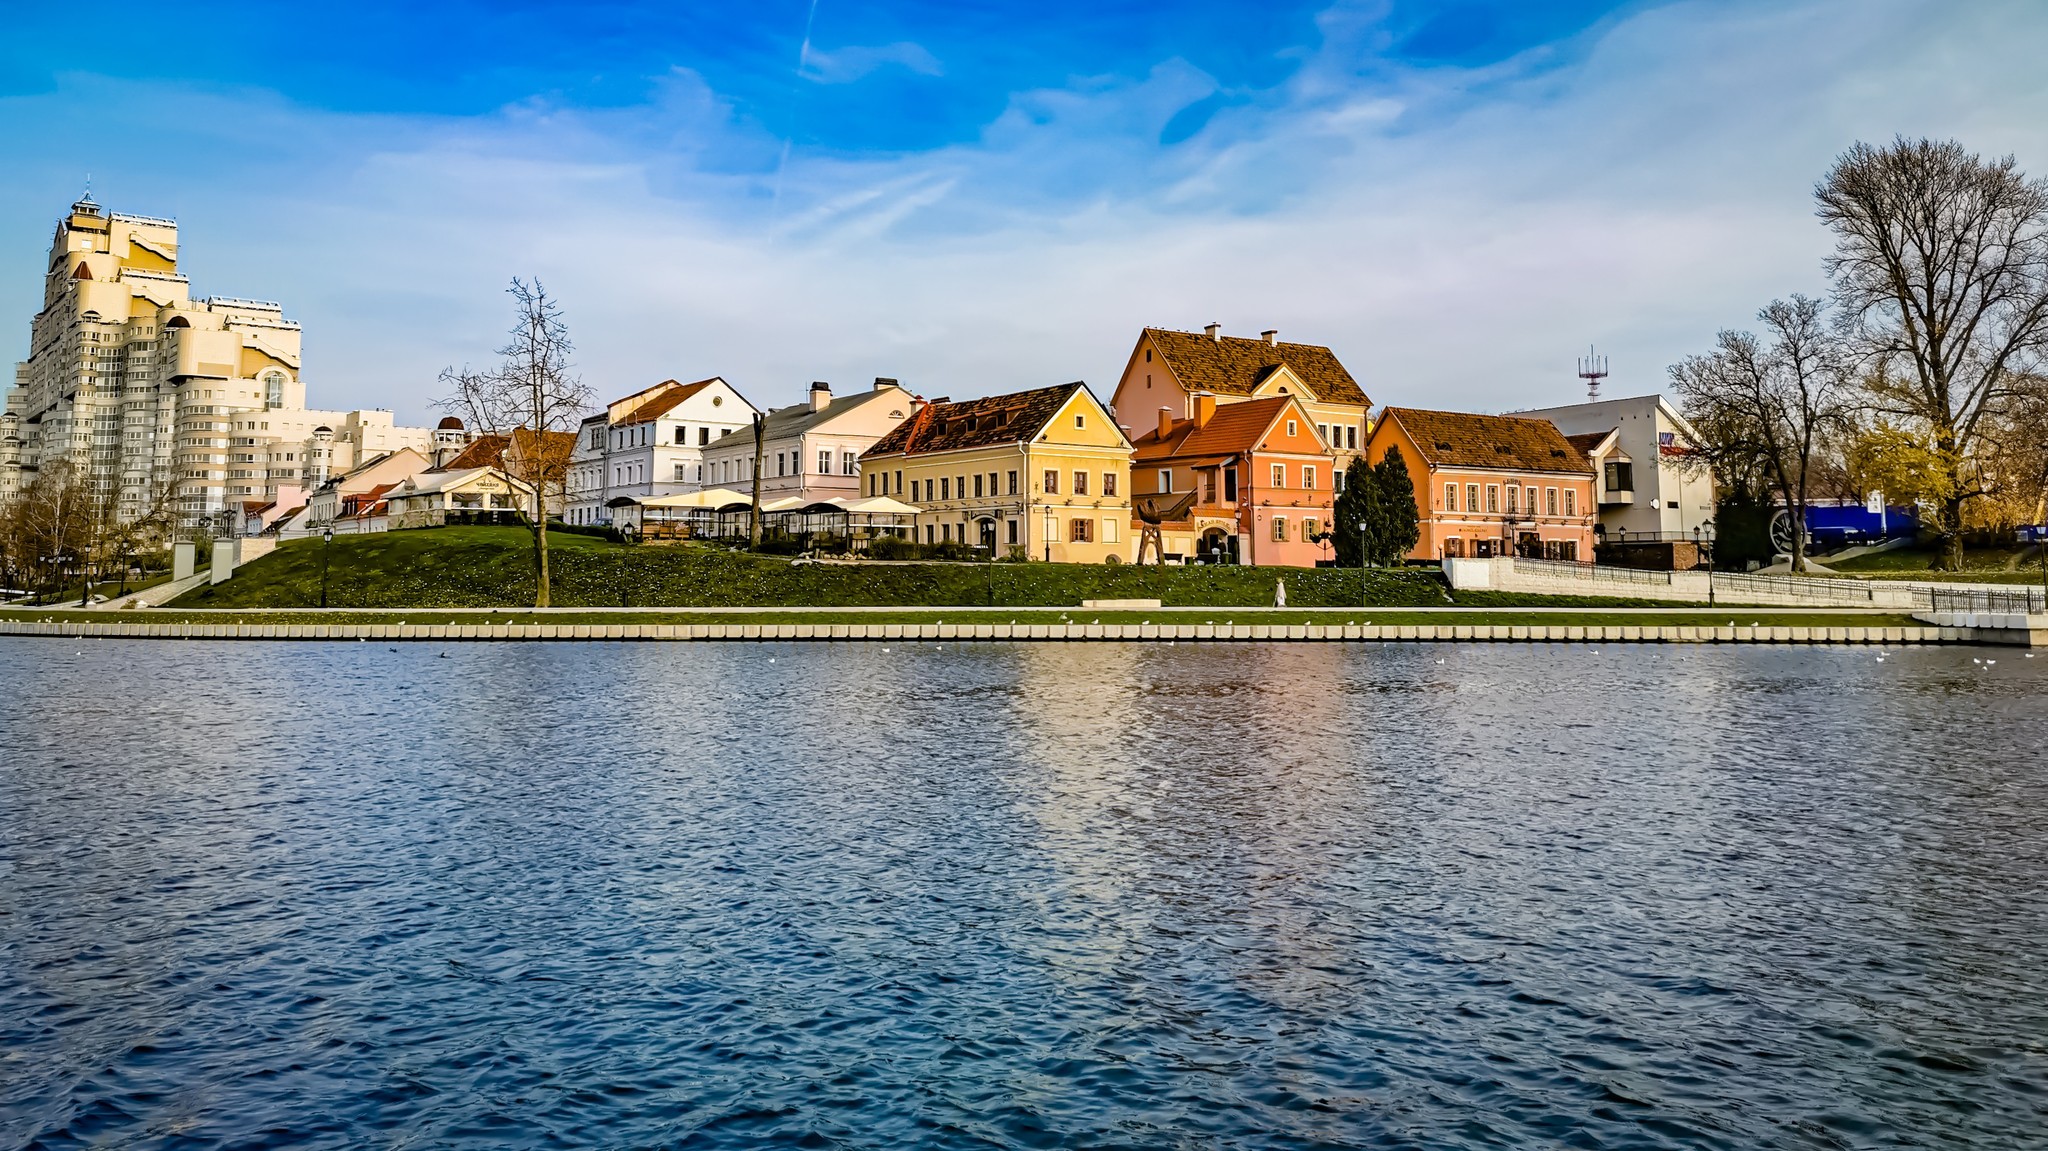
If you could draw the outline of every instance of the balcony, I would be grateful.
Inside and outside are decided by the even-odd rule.
[[[1602,491],[1599,497],[1599,503],[1602,507],[1625,506],[1630,506],[1634,503],[1633,492],[1627,489],[1608,489]]]

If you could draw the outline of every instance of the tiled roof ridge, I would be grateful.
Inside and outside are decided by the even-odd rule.
[[[1329,346],[1277,340],[1269,345],[1265,340],[1236,336],[1216,336],[1148,326],[1143,333],[1153,341],[1184,388],[1226,395],[1248,395],[1278,366],[1285,366],[1318,401],[1369,406],[1370,400]]]
[[[1405,432],[1429,465],[1481,469],[1541,471],[1589,474],[1594,470],[1586,455],[1546,418],[1387,406],[1381,420],[1391,420]]]
[[[897,454],[914,455],[929,452],[959,450],[1026,441],[1040,431],[1076,390],[1085,390],[1085,382],[1075,382],[960,401],[927,402],[913,417],[900,424],[864,454]],[[994,427],[955,430],[961,422],[1010,411],[1016,415]]]

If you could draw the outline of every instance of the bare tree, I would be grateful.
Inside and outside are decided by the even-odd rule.
[[[1757,475],[1784,501],[1791,521],[1793,571],[1806,570],[1805,539],[1809,494],[1822,469],[1817,458],[1823,440],[1847,429],[1852,402],[1847,359],[1826,322],[1826,305],[1819,300],[1795,294],[1788,300],[1774,301],[1757,314],[1765,335],[1724,329],[1713,352],[1689,357],[1669,370],[1687,418],[1706,442],[1702,446],[1719,470]]]
[[[515,277],[507,291],[515,301],[517,316],[508,344],[499,349],[501,364],[486,370],[445,368],[439,378],[450,390],[437,406],[463,415],[474,433],[504,437],[503,465],[508,474],[529,485],[532,504],[529,524],[533,540],[537,607],[550,606],[550,580],[547,525],[550,496],[565,490],[569,451],[576,426],[593,401],[589,388],[570,372],[571,339],[559,304],[536,278],[530,284]]]
[[[25,587],[35,589],[44,597],[63,586],[65,571],[82,570],[90,559],[94,533],[94,505],[89,491],[72,460],[57,457],[42,464],[34,479],[8,506],[0,531],[9,565]]]
[[[2024,176],[2010,156],[1988,161],[1954,143],[1898,138],[1883,149],[1859,142],[1841,156],[1816,189],[1820,216],[1836,234],[1836,249],[1827,266],[1849,329],[1870,362],[1870,390],[1877,409],[1921,425],[1944,475],[1941,517],[1948,537],[1939,567],[1960,568],[1964,505],[1990,490],[1978,455],[2000,412],[2016,395],[2048,342],[2048,184]]]

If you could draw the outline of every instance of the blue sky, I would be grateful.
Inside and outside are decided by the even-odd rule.
[[[507,322],[499,287],[513,274],[544,276],[566,301],[584,375],[604,397],[668,376],[724,375],[762,402],[793,402],[806,381],[896,376],[928,394],[968,395],[1076,378],[1111,386],[1139,326],[1266,328],[1336,348],[1377,401],[1501,410],[1570,399],[1573,357],[1594,341],[1613,357],[1619,391],[1660,387],[1664,367],[1780,293],[1818,290],[1824,240],[1807,195],[1831,157],[1856,138],[1946,134],[2048,173],[2048,88],[2028,54],[2048,30],[2042,5],[1998,0],[1946,5],[1886,0],[1259,3],[972,3],[773,0],[745,5],[364,2],[346,6],[100,4],[84,23],[73,5],[12,4],[0,50],[0,152],[13,161],[0,193],[0,355],[22,356],[50,223],[90,171],[97,198],[115,209],[178,217],[197,291],[280,299],[307,327],[307,379],[322,406],[387,406],[419,419],[441,365],[485,358]]]

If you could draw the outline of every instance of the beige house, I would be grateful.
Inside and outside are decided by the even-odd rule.
[[[44,274],[44,301],[31,326],[31,358],[19,365],[6,404],[16,444],[0,448],[0,500],[21,486],[21,474],[59,457],[73,460],[94,492],[111,500],[125,519],[167,506],[189,521],[212,517],[230,532],[245,506],[278,500],[282,486],[313,486],[380,453],[434,443],[430,429],[396,427],[388,412],[309,410],[301,374],[300,327],[273,302],[218,296],[195,300],[179,267],[178,224],[170,219],[107,212],[87,195],[57,222]]]
[[[863,497],[887,496],[918,507],[913,527],[923,544],[959,541],[1005,554],[1058,562],[1102,562],[1111,555],[1128,559],[1131,506],[1129,494],[1130,442],[1084,382],[955,403],[943,399],[912,408],[913,413],[860,458]]]
[[[411,448],[405,448],[375,458],[343,475],[336,477],[308,495],[304,512],[285,522],[279,533],[288,536],[317,534],[344,515],[345,508],[352,497],[361,497],[381,488],[388,489],[415,475],[434,467],[434,461],[426,454]]]
[[[1371,434],[1371,401],[1332,351],[1325,346],[1280,342],[1276,329],[1263,332],[1258,339],[1224,336],[1218,324],[1209,324],[1201,334],[1149,327],[1142,331],[1109,404],[1127,435],[1142,434],[1156,426],[1163,410],[1174,419],[1194,419],[1196,397],[1209,394],[1221,406],[1253,399],[1289,396],[1299,400],[1326,446],[1336,455],[1340,474]]]
[[[532,506],[532,487],[494,466],[427,472],[408,477],[382,495],[390,527],[397,529],[435,527],[458,522],[494,522],[513,519]]]
[[[761,451],[761,495],[764,502],[795,498],[808,505],[839,497],[853,499],[862,496],[859,457],[911,415],[913,397],[893,379],[877,378],[870,389],[836,398],[827,382],[812,382],[806,403],[772,410],[765,414]],[[714,442],[703,451],[707,474],[725,477],[716,485],[750,493],[755,443],[750,426]]]

